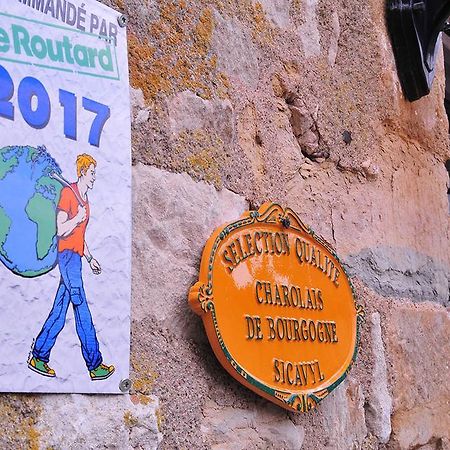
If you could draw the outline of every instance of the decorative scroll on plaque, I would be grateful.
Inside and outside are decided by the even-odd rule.
[[[242,384],[271,401],[289,410],[306,412],[315,406],[344,380],[356,357],[359,338],[359,327],[364,311],[356,305],[351,283],[331,246],[304,224],[292,210],[276,204],[266,203],[257,211],[248,211],[237,221],[218,228],[207,241],[202,257],[199,280],[190,290],[189,300],[191,308],[202,318],[210,342],[216,356],[227,371]]]

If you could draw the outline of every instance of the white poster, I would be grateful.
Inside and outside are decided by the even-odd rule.
[[[129,377],[131,237],[131,181],[130,124],[126,30],[120,20],[120,13],[92,0],[0,0],[0,392],[120,393],[120,381]]]

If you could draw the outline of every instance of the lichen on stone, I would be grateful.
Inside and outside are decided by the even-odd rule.
[[[252,33],[253,39],[261,44],[272,44],[274,39],[273,35],[274,31],[273,28],[267,18],[263,8],[260,2],[256,2],[252,9],[252,13],[253,19],[251,23],[253,24],[253,29]]]
[[[141,89],[147,102],[153,101],[159,96],[170,95],[188,89],[205,99],[209,99],[216,95],[223,97],[227,89],[224,77],[217,69],[217,56],[211,50],[211,41],[214,28],[214,20],[212,10],[208,8],[195,9],[191,4],[187,4],[184,0],[177,0],[165,1],[159,0],[160,18],[150,25],[149,34],[146,38],[142,38],[131,32],[129,34],[130,76],[132,86]]]
[[[158,429],[161,433],[164,422],[165,418],[161,408],[157,408],[155,412],[157,420],[157,423]]]
[[[37,420],[41,411],[40,404],[35,397],[29,397],[14,395],[5,395],[0,398],[0,422],[2,425],[2,431],[0,434],[0,448],[4,449],[15,448],[21,448],[33,450],[39,450],[40,446],[39,440],[40,434],[36,427]]]
[[[147,363],[132,361],[132,364],[134,372],[134,376],[132,380],[132,385],[131,394],[136,394],[139,396],[147,396],[151,394],[155,383],[158,377],[158,375],[151,365]]]
[[[139,422],[138,418],[134,416],[131,412],[132,411],[127,410],[124,414],[124,422],[127,427],[131,429],[132,428],[136,426]]]
[[[225,163],[224,148],[224,144],[221,138],[212,133],[202,129],[192,131],[188,130],[179,134],[174,148],[181,153],[185,153],[188,142],[189,144],[189,154],[186,156],[184,169],[196,178],[201,178],[219,188],[222,187],[221,176],[221,169]]]

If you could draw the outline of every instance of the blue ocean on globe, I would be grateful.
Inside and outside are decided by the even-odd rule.
[[[56,266],[57,259],[56,210],[63,185],[53,176],[61,176],[61,169],[48,152],[45,147],[15,146],[0,148],[0,260],[9,269],[16,274],[26,277],[34,277],[47,273]]]

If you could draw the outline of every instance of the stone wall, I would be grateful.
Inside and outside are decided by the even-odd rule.
[[[133,210],[132,389],[129,396],[62,396],[4,395],[0,397],[0,448],[239,449],[450,449],[449,318],[448,314],[450,258],[446,160],[450,158],[445,111],[442,55],[431,95],[411,104],[403,99],[386,30],[383,1],[279,0],[107,0],[103,1],[128,15],[132,118],[133,174]],[[313,411],[304,415],[293,415],[265,401],[238,384],[218,364],[207,341],[200,319],[189,310],[186,293],[197,278],[202,246],[215,227],[268,200],[292,207],[307,224],[333,244],[355,283],[357,299],[366,309],[360,354],[346,381]]]

